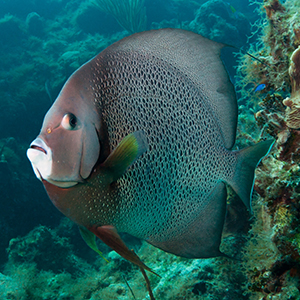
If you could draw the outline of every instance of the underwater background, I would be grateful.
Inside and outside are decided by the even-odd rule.
[[[300,187],[299,183],[300,109],[300,2],[296,0],[285,1],[273,0],[258,1],[236,0],[227,1],[215,0],[204,1],[198,0],[42,0],[0,0],[0,228],[0,299],[24,300],[135,299],[149,299],[148,293],[137,267],[126,261],[99,241],[98,246],[110,262],[106,262],[89,248],[81,238],[77,226],[61,215],[50,202],[42,185],[36,178],[25,154],[29,144],[38,133],[45,114],[52,104],[66,80],[78,67],[114,42],[134,32],[169,27],[190,30],[214,40],[235,46],[234,53],[225,57],[226,65],[236,89],[239,107],[239,120],[236,148],[241,148],[271,137],[277,140],[272,152],[257,168],[252,204],[253,214],[249,213],[235,194],[228,187],[227,214],[221,250],[231,258],[224,257],[208,259],[183,259],[162,251],[127,235],[122,235],[123,239],[149,267],[161,276],[148,275],[156,299],[251,299],[300,299]],[[255,59],[244,52],[249,52]]]

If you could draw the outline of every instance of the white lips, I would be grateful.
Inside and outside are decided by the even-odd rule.
[[[35,174],[38,179],[41,180],[42,178],[46,180],[50,176],[52,168],[52,152],[51,150],[41,138],[36,138],[31,144],[29,149],[27,151],[27,156],[31,163]]]

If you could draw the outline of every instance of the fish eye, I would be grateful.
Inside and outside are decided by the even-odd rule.
[[[76,128],[77,124],[77,119],[75,115],[71,113],[66,113],[68,114],[65,114],[61,122],[61,124],[65,129],[70,130],[74,130]]]

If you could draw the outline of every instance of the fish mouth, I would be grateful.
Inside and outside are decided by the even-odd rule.
[[[42,181],[46,181],[51,184],[61,188],[66,188],[64,189],[70,188],[80,183],[79,181],[60,181],[48,178],[46,179],[42,178]]]
[[[32,167],[37,178],[43,182],[47,181],[49,183],[58,187],[63,188],[69,188],[84,182],[80,175],[76,176],[71,176],[70,178],[66,178],[66,176],[60,175],[55,175],[55,171],[53,171],[53,156],[51,148],[49,147],[41,137],[37,137],[30,145],[27,151],[27,155],[32,165]]]
[[[49,150],[51,152],[50,148],[48,147],[42,138],[38,137],[30,144],[30,146],[28,150],[36,150],[43,153],[47,156],[49,154]]]
[[[31,163],[35,174],[38,179],[41,181],[42,177],[46,178],[51,174],[52,166],[52,151],[42,139],[38,137],[30,144],[30,146],[27,151],[27,156]]]
[[[31,146],[30,144],[30,149],[34,149],[42,152],[46,155],[47,155],[47,151],[43,148],[34,144],[32,144]]]

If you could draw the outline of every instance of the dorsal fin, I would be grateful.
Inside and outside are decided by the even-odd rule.
[[[196,85],[202,94],[202,100],[209,104],[210,110],[218,124],[223,138],[225,147],[229,149],[234,145],[236,132],[237,120],[237,103],[234,89],[229,77],[220,57],[221,50],[225,45],[220,43],[214,42],[195,33],[178,29],[159,29],[135,34],[115,43],[107,48],[104,52],[124,51],[132,53],[140,53],[150,55],[167,62],[178,69],[189,77]]]

